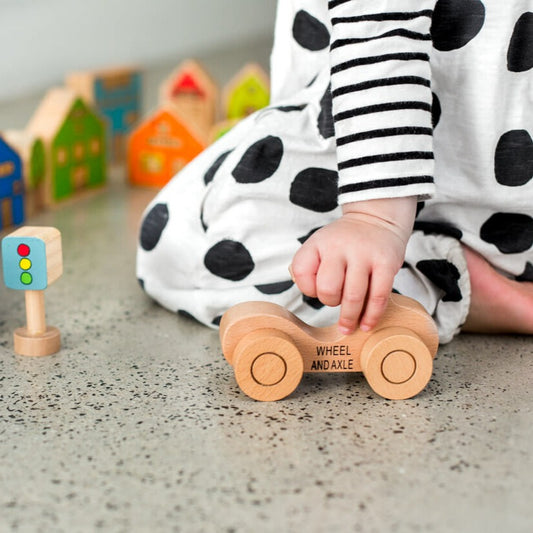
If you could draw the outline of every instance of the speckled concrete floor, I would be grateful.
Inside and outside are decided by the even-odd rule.
[[[139,215],[154,192],[127,189],[118,178],[105,192],[39,216],[30,223],[57,226],[63,233],[65,275],[46,291],[48,322],[61,328],[64,346],[58,355],[35,359],[13,355],[11,332],[24,321],[23,296],[0,285],[0,531],[26,532],[260,532],[531,532],[533,528],[533,396],[533,340],[525,337],[462,336],[439,351],[430,385],[413,400],[393,402],[376,397],[360,375],[307,375],[291,398],[277,403],[257,403],[241,394],[220,352],[217,333],[156,306],[139,290],[133,269]]]

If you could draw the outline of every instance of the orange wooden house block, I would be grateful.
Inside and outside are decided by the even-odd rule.
[[[131,184],[142,186],[162,187],[180,170],[200,153],[206,146],[203,136],[197,133],[193,126],[189,125],[178,110],[169,104],[157,110],[136,129],[130,137],[128,151],[128,161],[129,179]]]
[[[179,65],[162,84],[160,88],[160,104],[163,106],[169,103],[178,110],[185,121],[194,128],[206,141],[215,121],[219,92],[216,84],[204,68],[197,62],[193,60],[188,60]]]

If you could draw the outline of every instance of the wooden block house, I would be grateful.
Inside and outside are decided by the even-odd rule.
[[[215,122],[219,91],[216,84],[204,68],[197,62],[193,60],[187,60],[171,73],[169,77],[163,82],[160,88],[160,105],[170,104],[179,112],[181,117],[197,131],[206,141]]]
[[[27,128],[30,134],[43,140],[46,156],[46,162],[44,202],[47,206],[65,199],[82,190],[104,184],[106,180],[105,125],[102,119],[74,90],[67,88],[57,88],[49,91],[36,111]]]
[[[244,66],[229,82],[224,89],[222,98],[225,118],[232,120],[237,119],[241,119],[268,105],[270,99],[269,78],[263,69],[258,65],[253,62]]]
[[[22,162],[18,153],[0,136],[0,231],[12,225],[17,225],[23,223],[25,217],[24,202],[24,187],[22,171]]]
[[[22,162],[22,169],[25,192],[25,211],[26,217],[30,217],[45,207],[45,188],[46,158],[44,144],[41,139],[32,135],[27,130],[6,130],[3,134],[4,138],[19,155]]]
[[[101,70],[70,73],[66,78],[66,85],[74,90],[79,94],[103,116],[107,119],[109,145],[108,149],[111,161],[116,162],[124,161],[127,141],[127,137],[134,128],[141,116],[142,100],[142,75],[139,69],[135,67],[123,67]]]
[[[130,136],[128,151],[128,170],[130,183],[134,185],[158,187],[162,187],[180,170],[203,150],[206,146],[204,138],[182,115],[180,110],[172,105],[167,104],[157,110],[143,122],[137,128]]]

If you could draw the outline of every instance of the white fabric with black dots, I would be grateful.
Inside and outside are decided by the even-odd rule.
[[[288,267],[296,250],[314,230],[340,216],[339,204],[358,200],[416,195],[421,200],[415,230],[407,248],[406,260],[395,281],[395,290],[419,300],[438,323],[441,342],[450,341],[468,315],[470,285],[460,242],[482,253],[498,270],[521,281],[533,281],[533,77],[533,2],[529,0],[383,0],[280,0],[271,63],[272,105],[247,118],[174,177],[149,205],[142,221],[136,273],[145,291],[163,306],[216,327],[222,314],[229,306],[244,300],[269,300],[283,305],[311,324],[323,325],[335,322],[339,311],[303,296],[289,278]]]

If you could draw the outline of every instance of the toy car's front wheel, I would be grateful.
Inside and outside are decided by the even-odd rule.
[[[292,393],[298,385],[303,375],[303,360],[299,351],[293,343],[290,337],[281,331],[268,329],[260,329],[246,335],[240,340],[235,349],[233,363],[236,380],[242,391],[252,398],[262,401],[273,401],[281,399]]]
[[[414,396],[424,389],[431,377],[433,368],[433,358],[428,348],[418,335],[409,329],[397,327],[390,327],[377,332],[368,339],[363,347],[361,354],[361,366],[368,383],[375,392],[388,399],[406,399]]]

